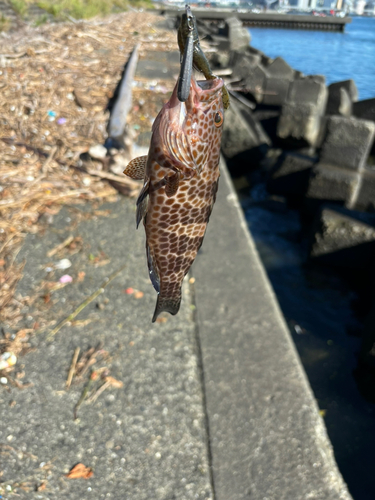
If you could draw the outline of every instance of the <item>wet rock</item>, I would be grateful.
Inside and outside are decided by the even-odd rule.
[[[267,183],[267,188],[270,193],[275,194],[279,194],[284,196],[293,195],[303,196],[306,192],[308,187],[309,177],[313,166],[316,162],[316,159],[311,157],[295,153],[284,153],[278,160]]]
[[[313,235],[310,244],[310,258],[317,259],[323,263],[332,265],[338,267],[360,269],[366,269],[373,257],[375,250],[375,216],[371,215],[343,209],[336,209],[324,207],[318,214],[312,228]]]
[[[281,114],[277,129],[277,134],[279,138],[298,143],[314,146],[318,143],[321,120],[323,114],[326,106],[327,96],[327,90],[324,83],[317,81],[315,77],[308,77],[294,80],[290,85],[288,95],[285,104],[283,105]]]
[[[352,118],[332,116],[327,121],[326,136],[322,146],[320,158],[322,162],[355,171],[359,171],[363,168],[368,156],[369,150],[373,141],[375,132],[375,123],[369,121]]]

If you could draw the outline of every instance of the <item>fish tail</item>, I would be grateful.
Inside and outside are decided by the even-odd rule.
[[[175,316],[179,310],[180,306],[181,298],[181,293],[177,296],[173,297],[165,297],[159,294],[157,298],[157,301],[154,314],[152,320],[154,323],[161,312],[167,312]]]

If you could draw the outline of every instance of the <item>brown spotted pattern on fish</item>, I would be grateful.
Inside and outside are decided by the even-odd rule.
[[[151,142],[148,157],[137,158],[130,163],[124,172],[134,178],[144,178],[144,185],[137,202],[137,226],[143,218],[146,232],[146,245],[150,278],[159,295],[153,319],[154,322],[160,312],[165,311],[176,314],[180,307],[182,281],[194,260],[201,245],[215,199],[218,185],[220,148],[223,120],[222,80],[218,78],[197,83],[192,76],[189,97],[184,104],[177,99],[177,84],[169,101],[161,110],[153,125]]]

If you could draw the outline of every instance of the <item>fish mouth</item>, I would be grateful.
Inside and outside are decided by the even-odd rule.
[[[191,83],[191,89],[192,99],[196,104],[200,103],[206,105],[211,103],[219,97],[219,93],[221,96],[221,90],[224,84],[223,80],[221,78],[217,78],[209,80],[202,80],[196,81],[195,78],[192,78]]]
[[[195,90],[200,93],[205,92],[215,92],[221,88],[223,87],[223,80],[220,78],[214,78],[216,79],[208,80],[203,80],[195,81],[193,78],[192,81],[193,86],[195,86]]]

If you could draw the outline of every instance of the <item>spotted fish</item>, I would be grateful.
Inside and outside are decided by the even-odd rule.
[[[180,308],[182,282],[194,260],[202,243],[207,225],[215,199],[218,186],[220,147],[224,115],[222,92],[224,82],[219,78],[198,82],[192,75],[189,96],[185,102],[179,102],[177,95],[178,81],[169,101],[162,108],[153,124],[151,142],[148,156],[138,157],[130,162],[124,173],[134,179],[143,180],[143,186],[137,201],[137,228],[142,218],[145,226],[147,255],[150,278],[154,287],[158,293],[157,303],[152,321],[154,322],[163,310],[175,315]]]

